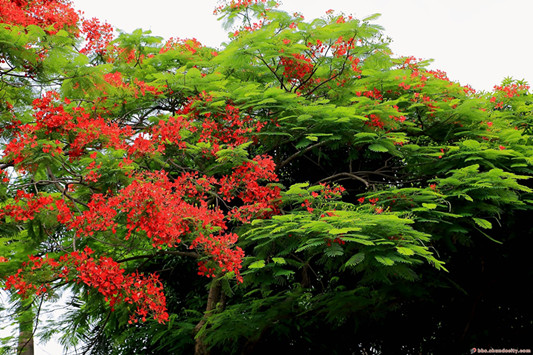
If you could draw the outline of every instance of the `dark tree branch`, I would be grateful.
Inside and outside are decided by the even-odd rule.
[[[323,141],[315,144],[308,147],[303,150],[297,152],[292,155],[276,167],[276,170],[279,170],[296,158],[315,148],[319,147],[329,142],[330,141],[325,140]]]
[[[363,183],[367,187],[369,186],[369,182],[366,180],[352,173],[342,172],[344,173],[341,173],[335,174],[320,180],[319,182],[324,182],[330,180],[334,180],[341,177],[347,177],[351,179],[357,180]]]
[[[121,263],[134,260],[144,259],[148,259],[153,258],[157,256],[164,255],[174,255],[187,257],[191,257],[197,259],[201,256],[198,253],[194,252],[172,251],[163,251],[161,250],[157,252],[152,254],[140,255],[118,260],[117,263]]]
[[[264,59],[261,55],[255,57],[259,59],[260,59],[263,64],[269,69],[280,83],[281,87],[286,91],[290,91],[284,84],[282,79],[276,74],[275,70],[272,69]]]

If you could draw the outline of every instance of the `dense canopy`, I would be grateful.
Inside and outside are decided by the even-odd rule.
[[[332,11],[315,20],[277,10],[275,2],[242,0],[228,2],[214,10],[230,29],[229,42],[216,49],[206,47],[194,39],[173,38],[167,41],[141,29],[114,37],[111,25],[79,15],[67,0],[0,1],[0,172],[0,284],[11,294],[14,305],[1,324],[18,323],[19,333],[4,340],[4,350],[30,348],[34,335],[46,339],[57,332],[66,348],[80,347],[93,354],[210,353],[269,353],[280,348],[302,353],[460,353],[474,347],[524,347],[533,329],[528,282],[533,273],[528,257],[531,243],[531,178],[533,171],[532,99],[527,83],[509,78],[486,94],[450,81],[444,72],[427,69],[428,62],[392,54],[376,18],[358,19]],[[64,319],[44,325],[37,322],[41,308],[66,292],[70,299]]]

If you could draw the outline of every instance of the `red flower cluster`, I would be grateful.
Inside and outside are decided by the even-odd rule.
[[[182,141],[182,137],[181,135],[183,130],[196,131],[196,127],[191,126],[189,121],[185,116],[177,116],[171,117],[166,121],[160,120],[158,124],[154,125],[151,129],[151,140],[160,143],[159,151],[164,151],[164,144],[172,144],[176,145],[181,149],[185,149],[187,145]]]
[[[317,198],[319,202],[331,199],[336,199],[340,198],[345,191],[344,187],[339,185],[333,187],[324,183],[320,183],[321,189],[317,191],[312,191],[310,195],[311,195],[311,199],[307,198],[301,203],[301,207],[305,207],[309,213],[313,213],[315,209],[312,206],[317,203]],[[332,212],[326,212],[327,216],[332,216],[335,214]],[[321,214],[320,217],[324,218],[326,214]]]
[[[207,236],[201,233],[193,242],[190,247],[191,249],[195,248],[203,250],[212,257],[214,263],[218,265],[222,272],[228,271],[236,273],[235,274],[237,281],[242,282],[243,280],[239,270],[242,266],[242,260],[244,256],[244,251],[239,247],[235,247],[235,249],[231,249],[231,246],[238,241],[238,235],[231,233],[214,235],[210,234]],[[208,262],[203,261],[199,262],[199,269],[198,274],[208,277],[215,277],[215,268],[207,268]]]
[[[0,0],[0,22],[6,24],[22,26],[35,25],[40,27],[52,34],[57,33],[59,30],[76,28],[76,25],[79,19],[78,15],[75,10],[71,7],[71,2],[68,0],[35,0],[31,1],[19,0]]]
[[[417,59],[417,58],[413,56],[408,56],[410,57],[405,57],[403,58],[403,62],[399,67],[402,69],[410,69],[416,71],[420,68],[420,62],[423,60],[420,58]]]
[[[49,91],[44,94],[42,98],[33,100],[34,117],[36,124],[34,129],[37,130],[45,129],[45,134],[49,134],[53,131],[57,131],[71,121],[72,121],[72,116],[66,112],[63,106],[59,101],[60,98],[58,93],[54,91]]]
[[[368,121],[365,121],[365,125],[369,126],[370,127],[375,127],[379,129],[384,129],[385,125],[385,124],[381,118],[375,114],[370,114],[369,119]]]
[[[218,183],[216,178],[206,176],[200,177],[193,173],[185,173],[171,182],[164,172],[145,173],[136,176],[132,183],[113,196],[107,197],[96,193],[88,205],[89,209],[78,216],[69,220],[67,214],[63,213],[58,217],[71,229],[76,231],[79,237],[92,236],[95,232],[110,231],[114,233],[118,227],[117,217],[126,216],[126,240],[140,232],[152,240],[153,246],[159,248],[165,246],[174,247],[184,239],[194,236],[191,248],[201,249],[213,258],[223,270],[234,271],[239,278],[239,271],[243,254],[240,248],[231,249],[238,237],[232,233],[227,233],[226,217],[221,209],[206,205],[207,195],[216,191],[216,185],[220,183],[220,193],[227,202],[238,196],[244,204],[228,211],[228,217],[234,218],[242,222],[247,222],[252,218],[266,218],[277,212],[280,196],[279,187],[261,186],[259,180],[278,181],[274,169],[274,163],[270,157],[256,157],[253,162],[248,162],[236,168],[232,175],[222,177]]]
[[[309,49],[312,58],[315,58],[323,53],[326,49],[327,48],[325,44],[319,39],[317,39],[316,42],[308,42],[307,46]]]
[[[438,107],[436,106],[437,102],[429,97],[429,96],[415,92],[411,101],[423,103],[428,109],[429,112],[434,112]]]
[[[127,141],[135,134],[129,126],[119,127],[118,123],[111,123],[99,116],[95,117],[85,111],[84,107],[77,107],[67,110],[59,100],[59,95],[55,92],[48,92],[41,98],[33,101],[35,124],[31,125],[20,125],[13,134],[14,138],[6,145],[3,154],[9,159],[13,159],[18,168],[25,169],[32,168],[28,164],[24,164],[25,159],[31,155],[31,149],[38,146],[37,140],[40,135],[50,138],[50,134],[58,134],[61,140],[56,140],[53,148],[48,144],[43,144],[42,150],[62,154],[61,142],[67,142],[69,146],[67,153],[71,159],[76,158],[84,154],[87,147],[92,146],[99,148],[126,149],[130,156],[135,155],[140,156],[155,151],[151,141],[147,142],[150,147],[143,146],[142,137],[138,137],[131,144]],[[156,88],[146,85],[142,82],[138,81],[135,86],[115,81],[120,79],[120,75],[113,74],[106,77],[111,83],[124,86],[128,88],[132,87],[133,93],[149,91],[155,95],[160,93]]]
[[[263,186],[258,182],[261,180],[272,182],[278,181],[278,177],[275,173],[275,164],[270,156],[256,156],[252,162],[246,162],[236,168],[232,175],[223,177],[220,181],[220,193],[227,202],[231,201],[234,197],[238,197],[245,205],[234,208],[229,212],[229,216],[234,218],[244,223],[249,221],[253,218],[267,218],[279,212],[278,205],[280,201],[280,189],[276,186]]]
[[[351,50],[355,48],[355,42],[354,38],[352,38],[348,40],[344,40],[342,36],[337,39],[337,40],[332,46],[333,51],[333,55],[336,57],[340,57],[345,55],[346,54]],[[341,18],[344,23],[344,17],[340,16],[339,18],[340,20]]]
[[[34,219],[35,214],[49,207],[55,200],[50,196],[37,196],[32,193],[27,193],[19,189],[14,199],[16,204],[8,204],[0,210],[0,218],[7,216],[14,218],[17,221],[25,221]]]
[[[257,120],[251,116],[242,114],[239,109],[230,102],[226,103],[222,111],[218,110],[213,111],[208,105],[213,99],[208,95],[201,94],[197,97],[190,98],[187,104],[181,109],[177,113],[188,118],[189,123],[185,123],[182,118],[179,119],[181,127],[186,128],[192,132],[199,132],[198,142],[203,142],[210,143],[212,149],[202,152],[214,156],[220,149],[220,145],[226,145],[229,149],[257,139],[254,134],[259,132],[267,124]],[[176,127],[173,131],[178,134],[178,130]],[[201,121],[201,125],[196,123]],[[195,123],[199,126],[197,129]]]
[[[283,67],[284,70],[283,75],[290,83],[296,83],[301,80],[306,76],[313,72],[313,65],[311,59],[308,58],[301,54],[296,53],[289,57],[284,56],[280,58],[280,63]]]
[[[344,187],[340,185],[335,186],[333,187],[324,183],[319,184],[324,188],[320,190],[320,194],[323,198],[327,199],[340,198],[345,191],[346,191]]]
[[[515,96],[520,96],[521,93],[527,92],[530,88],[528,85],[524,85],[512,84],[511,85],[503,86],[494,86],[494,91],[503,93],[506,97],[511,98]]]
[[[195,38],[189,39],[185,39],[175,38],[171,37],[160,50],[160,53],[165,53],[170,50],[177,50],[183,53],[189,52],[191,54],[195,54],[199,49],[204,46]]]
[[[361,95],[366,97],[371,98],[378,100],[382,100],[383,98],[381,91],[376,88],[371,89],[373,90],[368,90],[361,92],[362,91],[358,91],[355,93],[357,96],[361,96]]]
[[[125,274],[125,270],[121,268],[119,264],[107,257],[101,257],[97,260],[89,256],[94,252],[88,246],[82,251],[76,251],[63,255],[57,261],[47,256],[42,258],[31,256],[29,261],[24,263],[22,268],[14,275],[9,276],[6,281],[6,289],[14,289],[23,296],[27,296],[31,291],[39,295],[46,292],[50,287],[47,283],[38,285],[32,283],[31,279],[39,272],[52,280],[59,277],[67,281],[75,279],[77,283],[81,282],[96,289],[104,296],[106,301],[113,310],[116,305],[123,303],[136,305],[135,315],[132,315],[130,320],[137,321],[136,315],[144,321],[149,314],[160,323],[168,321],[168,314],[166,310],[166,299],[163,292],[163,286],[156,275],[152,274],[148,276],[138,273]]]
[[[104,80],[111,85],[118,88],[123,88],[130,91],[134,96],[135,98],[139,98],[139,92],[141,96],[145,96],[147,92],[155,96],[161,95],[163,92],[154,86],[147,85],[144,81],[141,81],[134,77],[133,83],[125,83],[121,72],[115,72],[113,73],[109,73],[104,75]],[[107,95],[104,89],[103,94]]]
[[[21,163],[25,161],[27,157],[31,155],[28,148],[33,148],[37,146],[36,139],[37,141],[37,136],[28,133],[24,132],[15,132],[12,139],[5,147],[3,151],[3,155],[9,159],[13,159],[15,165],[22,169],[28,169],[32,167],[25,163],[23,167]]]
[[[87,42],[85,46],[80,51],[81,53],[86,54],[104,54],[107,46],[113,38],[113,28],[107,23],[100,23],[99,19],[95,18],[87,20],[82,21],[82,31],[85,35],[85,38]]]

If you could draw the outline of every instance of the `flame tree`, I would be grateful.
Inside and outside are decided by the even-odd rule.
[[[286,347],[302,352],[430,352],[438,349],[463,350],[488,343],[515,346],[532,323],[526,315],[512,338],[495,335],[497,325],[482,333],[484,312],[505,308],[514,315],[511,303],[488,297],[490,287],[504,287],[510,283],[495,270],[530,267],[518,261],[528,242],[520,232],[517,221],[530,207],[531,145],[529,88],[526,83],[508,79],[492,93],[479,93],[449,80],[444,72],[429,70],[425,61],[393,55],[373,17],[361,20],[329,11],[324,18],[307,22],[301,14],[280,12],[273,1],[231,1],[214,10],[231,30],[229,43],[218,49],[205,47],[195,39],[173,38],[167,41],[140,30],[114,37],[111,25],[80,16],[67,1],[2,1],[0,13],[0,127],[2,138],[0,201],[0,269],[3,285],[22,306],[19,313],[55,299],[65,289],[73,296],[65,320],[42,327],[43,338],[60,331],[65,346],[80,344],[93,353],[258,353]],[[35,333],[38,317],[32,317],[29,332]],[[449,314],[446,305],[457,308]]]

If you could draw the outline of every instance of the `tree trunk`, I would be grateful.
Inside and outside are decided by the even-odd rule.
[[[33,332],[31,331],[22,331],[22,329],[19,333],[19,338],[17,354],[20,355],[34,355],[34,343]]]
[[[34,345],[33,330],[33,326],[35,315],[30,305],[29,309],[23,310],[18,320],[19,324],[19,335],[18,340],[17,355],[34,355]]]
[[[204,337],[196,335],[206,323],[206,319],[209,315],[216,307],[219,302],[223,297],[223,293],[220,280],[218,278],[213,280],[210,287],[209,292],[206,309],[204,316],[200,322],[196,325],[195,330],[196,337],[195,342],[195,355],[209,355],[210,351],[209,350],[204,342]]]

